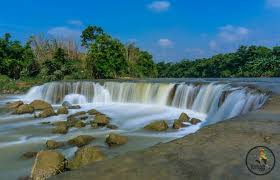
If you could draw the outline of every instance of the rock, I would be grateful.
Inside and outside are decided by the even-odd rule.
[[[67,108],[69,109],[80,109],[82,107],[79,105],[72,105]]]
[[[101,115],[97,114],[93,122],[93,123],[97,123],[99,127],[100,126],[106,126],[109,122],[109,118],[107,116],[103,115]]]
[[[98,111],[94,109],[92,109],[86,112],[90,115],[92,115],[103,114]]]
[[[36,110],[42,110],[50,108],[52,108],[52,106],[48,103],[44,101],[40,100],[34,100],[30,105]]]
[[[86,124],[82,121],[78,121],[76,122],[74,127],[77,128],[82,128],[86,126]]]
[[[88,116],[84,116],[80,117],[80,120],[84,120],[88,119]]]
[[[191,119],[190,118],[186,113],[181,113],[181,114],[178,120],[182,122],[187,122]]]
[[[30,159],[36,157],[36,156],[38,152],[27,152],[21,155],[21,159],[28,160],[26,159]]]
[[[39,114],[39,118],[47,118],[48,117],[57,115],[54,111],[52,107],[50,108],[45,109]]]
[[[88,147],[84,147],[77,150],[79,151],[76,152],[74,157],[72,161],[71,159],[68,164],[68,168],[72,170],[75,169],[79,168],[82,166],[88,165],[101,160],[105,159],[106,156],[105,155],[100,149],[93,147],[92,147],[86,146]]]
[[[68,117],[67,120],[67,126],[70,127],[74,127],[75,125],[78,121],[78,119],[74,117]]]
[[[77,113],[72,114],[69,116],[67,117],[69,118],[78,116],[85,115],[87,113],[85,111],[81,111],[79,112],[75,112]]]
[[[37,155],[34,163],[32,168],[31,175],[31,179],[36,180],[43,180],[48,178],[54,175],[56,175],[64,171],[67,163],[65,158],[61,153],[53,151],[40,151]]]
[[[191,124],[195,125],[201,122],[202,121],[196,118],[192,118],[190,122],[191,122]]]
[[[69,102],[68,101],[64,101],[62,104],[62,106],[67,107],[67,108],[73,105]]]
[[[66,134],[68,131],[68,126],[66,124],[62,124],[60,125],[55,127],[52,131],[52,133],[57,134]]]
[[[106,137],[105,143],[106,142],[109,146],[118,145],[122,145],[126,143],[127,143],[128,139],[127,137],[111,133]]]
[[[87,145],[96,138],[93,137],[88,135],[81,135],[79,136],[78,136],[72,139],[68,140],[68,143],[71,145],[78,146],[76,147],[81,147]]]
[[[55,122],[51,125],[56,126],[67,126],[68,125],[67,121],[58,121],[56,122]]]
[[[95,129],[98,128],[98,124],[93,122],[91,122],[91,127]]]
[[[69,112],[67,108],[68,107],[63,106],[57,110],[57,114],[68,114]]]
[[[163,120],[159,121],[157,121],[153,122],[148,125],[147,124],[144,128],[147,130],[160,131],[164,131],[168,129],[168,124]]]
[[[47,148],[50,149],[57,149],[65,145],[64,144],[63,142],[59,142],[52,140],[47,140],[46,145]]]
[[[173,129],[179,129],[183,127],[187,127],[189,125],[184,124],[182,121],[178,120],[174,120],[173,127],[172,125]]]
[[[8,108],[11,109],[15,109],[24,104],[23,101],[15,101],[17,102],[12,102],[8,104],[7,105]]]
[[[110,129],[118,129],[118,126],[112,124],[108,124],[106,127]]]
[[[33,113],[34,112],[34,108],[30,105],[26,104],[24,104],[20,106],[16,109],[15,114],[20,114]]]

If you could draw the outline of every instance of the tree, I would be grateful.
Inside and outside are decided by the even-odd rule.
[[[81,45],[87,48],[89,48],[90,44],[96,43],[95,42],[98,36],[103,35],[104,33],[102,28],[95,26],[89,26],[82,32],[81,39]]]

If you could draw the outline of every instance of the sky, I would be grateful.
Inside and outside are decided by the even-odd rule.
[[[32,35],[44,35],[42,36],[64,39],[75,39],[78,43],[81,32],[89,25],[95,25],[100,26],[109,34],[125,43],[133,42],[141,48],[150,52],[154,57],[155,61],[170,61],[175,62],[184,59],[191,59],[207,57],[220,53],[231,52],[235,50],[241,45],[262,45],[270,47],[280,44],[280,0],[165,0],[161,1],[145,0],[124,0],[120,1],[114,0],[47,0],[43,1],[33,0],[1,0],[0,23],[0,36],[7,32],[11,33],[13,38],[24,42]]]

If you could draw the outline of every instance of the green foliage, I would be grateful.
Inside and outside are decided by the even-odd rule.
[[[239,77],[279,77],[280,73],[280,47],[275,47],[272,49],[260,46],[241,46],[235,53],[219,54],[207,59],[200,59],[193,61],[186,60],[174,64],[161,62],[157,64],[157,68],[159,73],[158,77],[175,77],[179,78],[188,77],[214,77],[218,78]]]

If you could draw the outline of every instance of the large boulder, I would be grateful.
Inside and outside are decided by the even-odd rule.
[[[47,148],[50,149],[57,149],[65,145],[64,144],[63,142],[59,142],[52,140],[47,140],[46,145]]]
[[[74,127],[77,128],[82,128],[86,126],[86,124],[82,121],[78,121],[76,122]]]
[[[97,128],[99,127],[97,123],[94,123],[92,120],[90,123],[92,128],[96,129]]]
[[[50,108],[52,108],[52,106],[48,103],[42,100],[34,100],[30,105],[36,110],[42,110]]]
[[[94,123],[98,124],[98,126],[107,126],[105,125],[109,124],[109,119],[106,115],[102,115],[98,114],[94,117],[96,118],[93,120],[93,124]]]
[[[180,117],[178,119],[179,121],[184,122],[188,122],[190,119],[190,117],[185,113],[181,113]]]
[[[23,101],[16,101],[14,102],[8,103],[7,106],[9,109],[15,109],[24,104]]]
[[[60,124],[60,125],[55,127],[52,131],[52,133],[57,134],[66,134],[68,132],[68,128],[67,124]]]
[[[92,147],[86,146],[88,147],[83,147],[77,150],[73,159],[69,161],[68,166],[68,168],[72,170],[72,169],[76,169],[86,165],[91,164],[95,162],[100,161],[106,158],[105,154],[99,149],[94,147]]]
[[[195,125],[201,122],[202,121],[196,118],[192,118],[190,122],[191,124]]]
[[[59,121],[55,122],[51,125],[56,126],[67,126],[67,124],[68,126],[67,121]]]
[[[57,110],[57,114],[68,114],[69,112],[67,108],[68,107],[63,106],[61,107]]]
[[[30,105],[26,104],[24,104],[20,106],[16,109],[15,114],[20,114],[33,113],[34,112],[34,108]]]
[[[81,147],[87,145],[95,139],[94,137],[87,135],[81,135],[79,136],[78,136],[72,139],[68,140],[68,143],[71,145],[78,146],[76,147]]]
[[[53,151],[40,151],[37,155],[34,163],[32,168],[31,175],[31,179],[36,180],[43,180],[48,178],[54,175],[56,175],[64,171],[66,167],[67,163],[67,162],[65,158],[61,153]]]
[[[48,117],[57,115],[53,109],[52,107],[45,109],[41,112],[39,114],[39,118],[47,118]]]
[[[149,124],[144,127],[146,130],[159,131],[164,131],[168,129],[168,123],[167,125],[166,121],[162,120],[158,121],[156,121]]]
[[[105,142],[110,146],[117,145],[122,145],[126,143],[127,143],[128,139],[127,137],[119,135],[112,133],[110,133],[106,138]]]

